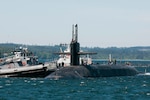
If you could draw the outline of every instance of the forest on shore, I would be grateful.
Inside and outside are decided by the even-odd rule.
[[[98,47],[81,47],[81,51],[82,50],[86,52],[94,52],[98,53],[96,55],[92,55],[92,58],[95,59],[108,59],[108,55],[111,54],[112,56],[112,58],[117,59],[135,59],[150,60],[150,46],[144,46],[146,47],[141,46],[138,46],[134,47],[119,47],[121,48],[115,47],[102,48]],[[0,46],[0,58],[4,57],[4,54],[10,53],[12,51],[16,49],[14,48],[19,48],[20,46],[25,47],[27,47],[30,52],[31,50],[33,54],[37,56],[41,59],[54,59],[58,58],[58,55],[54,54],[56,52],[60,52],[60,45],[48,46],[31,45],[14,44],[12,43],[1,43]],[[66,47],[62,47],[63,51],[65,48]]]

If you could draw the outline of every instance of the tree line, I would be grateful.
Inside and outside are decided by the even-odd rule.
[[[94,52],[98,53],[96,55],[92,55],[92,58],[95,59],[108,59],[108,55],[111,54],[112,56],[112,58],[117,59],[137,59],[150,60],[150,46],[142,47],[143,46],[139,46],[137,47],[124,47],[120,48],[114,47],[103,48],[97,47],[81,47],[81,51],[82,50],[86,52]],[[4,54],[7,54],[14,50],[16,49],[14,48],[19,48],[20,46],[25,47],[27,47],[29,51],[30,51],[35,55],[39,57],[41,59],[53,59],[58,58],[58,55],[54,54],[56,52],[60,52],[60,45],[48,46],[31,45],[14,44],[12,43],[1,43],[0,46],[0,56],[1,58],[4,57]],[[64,51],[65,48],[66,47],[62,47]]]

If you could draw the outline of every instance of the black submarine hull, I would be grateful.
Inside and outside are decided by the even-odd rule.
[[[112,65],[88,65],[84,66],[73,66],[63,67],[57,70],[46,77],[46,79],[67,79],[72,78],[70,79],[81,78],[89,78],[104,77],[108,77],[123,76],[134,76],[138,74],[138,72],[134,67],[130,66],[113,65]]]

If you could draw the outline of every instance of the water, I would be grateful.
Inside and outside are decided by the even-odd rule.
[[[129,76],[119,77],[99,78],[92,78],[80,79],[56,80],[52,80],[41,78],[0,78],[0,100],[99,100],[103,99],[106,100],[149,100],[150,96],[150,75],[139,75],[137,76]],[[150,72],[150,67],[144,66],[146,67],[136,67],[139,71],[144,72],[145,72],[145,68],[147,72]]]
[[[150,76],[130,76],[126,77],[119,77],[99,78],[80,79],[64,80],[51,80],[39,78],[0,78],[0,100],[51,100],[71,100],[69,99],[76,100],[99,100],[103,99],[112,100],[117,100],[115,99],[122,100],[130,99],[135,100],[148,100],[150,97]]]

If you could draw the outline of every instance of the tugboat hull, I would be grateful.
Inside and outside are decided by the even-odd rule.
[[[53,70],[48,70],[47,67],[42,66],[44,65],[38,65],[36,66],[22,67],[15,68],[9,69],[0,69],[0,77],[35,77],[33,78],[41,77],[45,77],[51,73],[55,71]]]

